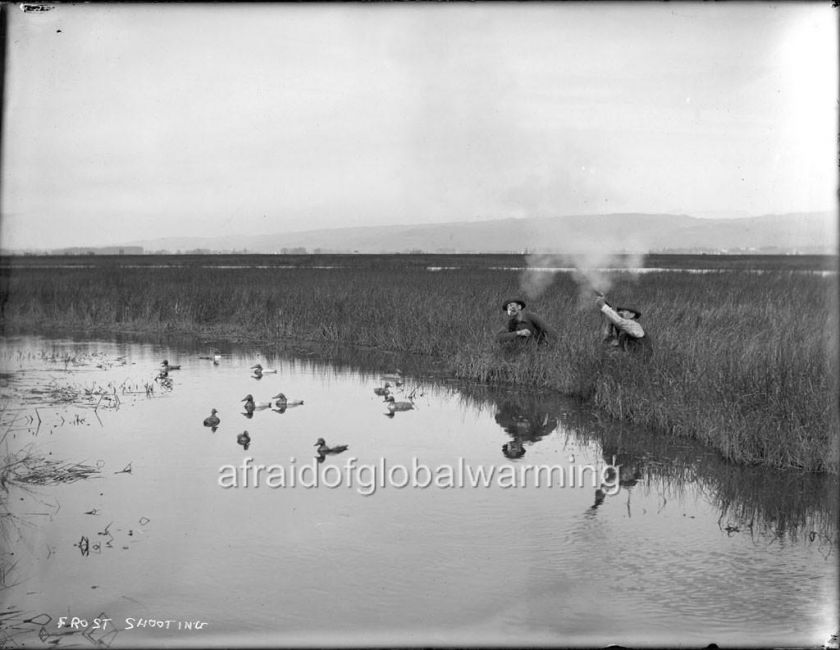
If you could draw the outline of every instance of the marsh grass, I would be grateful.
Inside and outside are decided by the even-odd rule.
[[[96,467],[80,463],[72,463],[53,460],[35,452],[31,445],[22,449],[7,454],[0,465],[0,489],[6,491],[10,485],[40,486],[73,483],[99,474],[100,470]]]
[[[733,462],[837,473],[837,278],[766,269],[761,275],[742,270],[702,275],[686,273],[651,273],[640,276],[617,275],[608,296],[613,302],[635,305],[644,312],[642,320],[656,348],[650,360],[605,355],[598,341],[599,313],[568,274],[557,274],[546,291],[529,305],[562,333],[559,341],[518,350],[499,349],[493,335],[505,324],[499,299],[520,292],[518,271],[496,270],[465,263],[460,269],[431,272],[407,258],[377,269],[363,262],[338,269],[302,268],[217,268],[195,265],[172,268],[101,266],[59,269],[4,267],[3,282],[8,291],[1,310],[4,328],[83,328],[89,332],[141,331],[268,342],[298,340],[327,345],[358,346],[424,355],[458,378],[545,388],[588,399],[616,419],[638,423],[665,434],[701,440]]]
[[[557,422],[557,428],[548,435],[571,436],[585,445],[596,444],[605,463],[621,466],[630,474],[638,473],[638,485],[631,490],[645,490],[660,497],[662,508],[685,502],[689,490],[697,490],[718,513],[720,532],[728,535],[739,534],[751,536],[755,540],[805,540],[827,554],[836,551],[839,495],[836,476],[812,472],[778,470],[727,462],[715,451],[697,441],[662,435],[645,426],[631,425],[608,416],[596,408],[580,408],[576,402],[552,392],[528,391],[484,385],[467,385],[458,388],[459,398],[471,408],[501,410],[505,404],[514,404],[522,413],[536,413],[539,421],[544,418]]]

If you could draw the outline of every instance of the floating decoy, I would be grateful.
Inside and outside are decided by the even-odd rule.
[[[221,354],[215,352],[212,356],[206,355],[199,356],[200,359],[212,360],[214,364],[214,365],[218,365],[221,360]]]
[[[237,435],[237,443],[242,446],[246,451],[250,444],[251,440],[250,436],[247,430],[242,433]]]
[[[406,411],[411,410],[415,408],[413,402],[407,401],[395,401],[394,395],[388,395],[385,400],[387,407],[391,413],[398,411]]]
[[[162,363],[163,370],[167,371],[174,370],[179,370],[181,369],[181,365],[170,365],[168,361],[169,360],[164,360]]]
[[[275,406],[279,409],[283,409],[296,406],[302,405],[304,404],[303,400],[288,400],[286,396],[282,393],[280,393],[271,398],[277,400]]]
[[[314,446],[318,447],[317,452],[319,455],[330,454],[335,454],[342,453],[350,447],[347,445],[338,445],[334,447],[329,447],[323,438],[319,438]]]
[[[211,412],[211,415],[206,418],[203,423],[205,427],[212,427],[214,428],[218,426],[220,422],[220,418],[216,415],[218,411],[214,407]]]
[[[270,369],[264,368],[258,363],[250,368],[257,373],[262,374],[266,374],[277,373],[277,369]]]
[[[390,388],[391,384],[387,381],[383,386],[374,388],[373,391],[376,395],[381,396],[387,396],[390,392]]]
[[[255,410],[263,410],[272,406],[271,402],[255,402],[253,396],[250,394],[241,400],[241,401],[245,402],[244,409],[246,412],[251,413]]]

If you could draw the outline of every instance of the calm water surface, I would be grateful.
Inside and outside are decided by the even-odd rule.
[[[7,484],[4,498],[0,639],[9,646],[84,645],[97,640],[114,647],[160,646],[440,644],[576,645],[639,644],[822,644],[837,626],[836,483],[822,478],[731,467],[688,443],[675,444],[611,422],[558,397],[407,378],[395,395],[404,401],[413,390],[415,409],[391,417],[373,390],[391,368],[286,358],[246,348],[226,348],[219,363],[200,358],[213,350],[135,343],[83,342],[26,337],[5,340],[2,353],[3,453],[98,467],[95,477],[56,485]],[[489,487],[419,487],[370,484],[373,468],[424,465],[434,472],[463,469],[519,472],[527,465],[559,465],[566,471],[603,467],[615,457],[622,483],[619,492],[597,501],[590,471],[582,486],[540,486],[494,480]],[[283,466],[287,487],[242,486],[226,489],[219,484],[225,465],[240,466],[247,457],[255,464]],[[281,391],[304,406],[244,414],[242,397],[265,401]],[[320,437],[350,449],[317,464],[313,444]],[[170,389],[153,380],[163,358],[183,368],[170,373]],[[344,476],[339,487],[289,485],[293,473],[301,483]],[[88,620],[88,630],[58,627],[60,615]],[[344,467],[352,458],[357,466],[371,466],[348,486]],[[526,454],[510,460],[501,447],[518,439]],[[257,362],[278,371],[255,380],[249,367]],[[214,407],[222,421],[215,432],[201,424]],[[170,620],[170,629],[139,627],[139,619]],[[112,618],[106,629],[92,630],[94,618]],[[252,441],[247,451],[236,440],[246,429]],[[120,399],[98,399],[104,389]]]

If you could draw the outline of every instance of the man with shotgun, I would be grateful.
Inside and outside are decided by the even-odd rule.
[[[621,307],[613,307],[605,300],[605,296],[596,290],[596,303],[603,315],[601,328],[602,340],[609,350],[619,350],[637,353],[647,356],[653,352],[650,339],[639,322],[641,312],[633,308]]]

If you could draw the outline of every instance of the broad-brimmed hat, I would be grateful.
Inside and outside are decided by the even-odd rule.
[[[616,312],[622,312],[620,311],[630,312],[634,315],[631,317],[635,320],[640,318],[642,314],[641,312],[633,308],[625,307],[615,307],[614,310]]]
[[[505,300],[502,304],[501,311],[506,311],[508,304],[515,303],[519,304],[522,309],[526,308],[526,303],[522,299],[517,297],[513,297]]]

